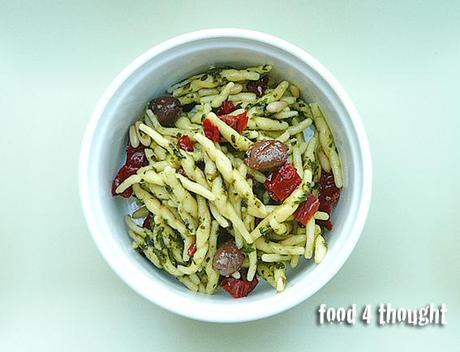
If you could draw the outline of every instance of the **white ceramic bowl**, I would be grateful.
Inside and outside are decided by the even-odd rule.
[[[80,192],[83,209],[90,230],[99,249],[111,267],[127,284],[144,297],[164,308],[181,315],[200,320],[216,322],[237,322],[255,320],[282,312],[307,299],[330,280],[341,267],[352,251],[360,235],[367,215],[371,194],[371,161],[367,138],[357,111],[341,86],[328,71],[305,51],[281,39],[262,33],[237,29],[211,29],[181,35],[155,46],[137,58],[119,74],[101,97],[89,122],[82,144],[80,159]],[[329,252],[320,266],[305,262],[289,274],[285,291],[278,294],[266,284],[260,284],[247,298],[234,300],[226,293],[210,296],[190,292],[172,277],[156,268],[132,248],[123,217],[130,211],[127,200],[111,197],[111,183],[124,157],[128,128],[151,98],[163,94],[167,87],[188,76],[206,70],[212,65],[252,66],[267,63],[273,65],[272,75],[286,79],[300,87],[303,96],[307,101],[320,103],[331,126],[344,166],[345,182],[340,201],[333,215],[335,227],[328,237]]]

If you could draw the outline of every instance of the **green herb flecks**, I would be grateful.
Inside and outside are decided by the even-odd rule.
[[[278,262],[273,266],[277,269],[284,269],[286,268],[284,263],[280,262]]]
[[[174,154],[178,159],[185,159],[185,157],[181,152],[175,145],[171,143],[169,146]]]
[[[243,249],[241,249],[244,253],[249,254],[254,251],[255,251],[255,247],[252,245],[247,244],[245,243],[242,248]]]

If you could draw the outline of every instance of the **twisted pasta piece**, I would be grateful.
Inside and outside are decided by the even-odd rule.
[[[279,141],[284,142],[288,141],[291,136],[303,131],[307,128],[312,124],[313,120],[308,118],[306,119],[301,121],[301,122],[294,126],[289,126],[291,127],[287,128],[285,132],[277,138],[275,138]]]
[[[170,187],[172,192],[176,198],[178,203],[179,207],[183,207],[184,210],[196,218],[198,216],[198,212],[197,203],[195,199],[181,184],[176,177],[174,169],[169,166],[163,170],[164,183]]]
[[[249,120],[248,125],[248,127],[252,129],[257,129],[267,131],[283,131],[289,128],[289,124],[287,122],[276,120],[270,118],[255,116],[254,116]]]
[[[246,70],[226,69],[228,70],[221,70],[220,75],[224,78],[229,81],[236,81],[253,80],[257,80],[260,78],[260,74],[256,72],[253,72]]]
[[[208,240],[210,235],[211,227],[211,218],[209,210],[207,204],[206,200],[201,196],[197,196],[199,212],[200,216],[199,219],[200,225],[196,232],[196,246],[197,250],[193,257],[193,261],[198,265],[200,265],[204,259],[208,250]]]
[[[155,198],[149,193],[141,188],[140,184],[134,184],[132,187],[135,195],[138,199],[142,200],[149,211],[154,214],[165,220],[167,224],[168,224],[179,232],[184,238],[189,236],[189,232],[186,228],[183,222],[176,218],[172,212],[157,199]]]
[[[233,82],[229,82],[222,90],[211,102],[211,107],[216,108],[222,105],[222,104],[228,97],[230,93],[230,92],[234,86],[234,84]]]
[[[247,200],[248,204],[248,211],[251,215],[259,217],[264,217],[266,214],[265,205],[258,199],[254,195],[246,180],[240,175],[238,171],[233,169],[231,162],[227,156],[214,145],[214,143],[203,135],[199,134],[195,134],[194,137],[196,141],[200,143],[212,161],[215,162],[217,168],[227,183],[233,184],[240,197]]]
[[[234,230],[239,232],[248,243],[253,243],[252,239],[249,233],[241,219],[237,214],[235,210],[232,205],[228,202],[227,197],[224,191],[222,179],[220,177],[216,177],[212,183],[212,187],[213,193],[216,195],[215,206],[220,209],[220,213],[232,223]]]
[[[330,163],[331,168],[333,173],[336,186],[340,189],[343,185],[343,179],[342,175],[341,164],[331,132],[325,120],[321,110],[318,104],[309,104],[312,111],[316,126],[317,126],[319,135],[319,139],[322,149],[328,158]]]
[[[275,208],[269,215],[265,217],[251,233],[251,236],[253,240],[257,239],[269,230],[271,221],[276,221],[277,223],[281,223],[285,221],[289,216],[293,214],[298,207],[300,203],[306,199],[307,191],[306,185],[303,182],[283,203]]]
[[[283,245],[279,243],[268,241],[264,238],[259,238],[255,241],[255,245],[257,249],[266,253],[284,255],[303,255],[305,251],[303,247],[297,246],[293,246]]]
[[[210,294],[214,292],[218,285],[218,281],[220,276],[219,273],[214,270],[212,264],[212,259],[216,251],[217,241],[218,225],[216,221],[212,221],[210,234],[209,241],[209,248],[208,253],[206,257],[206,261],[207,263],[205,269],[208,279],[206,287],[206,293]]]

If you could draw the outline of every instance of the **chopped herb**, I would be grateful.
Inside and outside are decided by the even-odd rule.
[[[297,198],[296,203],[299,204],[303,202],[307,199],[307,195],[308,194],[304,193],[302,195]]]
[[[173,236],[169,238],[175,243],[173,244],[175,244],[179,246],[179,248],[183,246],[183,243],[181,239],[177,237]]]
[[[254,246],[248,244],[244,244],[242,248],[242,251],[247,254],[251,253],[251,252],[255,251],[255,250]]]
[[[281,262],[278,262],[274,265],[276,269],[285,269],[285,264]]]
[[[307,164],[308,167],[312,170],[316,170],[317,166],[317,162],[313,160],[309,159],[308,159],[306,164]]]
[[[175,156],[180,159],[185,159],[185,157],[180,151],[174,144],[171,144],[169,145]]]
[[[306,113],[305,111],[301,111],[299,115],[300,116],[302,120],[304,120],[311,117],[310,114]]]
[[[152,238],[147,238],[147,241],[146,239],[145,244],[149,247],[154,247],[154,242]]]
[[[163,236],[160,233],[156,238],[161,248],[167,247],[165,245],[165,244]]]
[[[263,235],[265,235],[270,231],[270,227],[268,226],[265,227],[260,229],[260,233]]]
[[[165,256],[161,251],[154,247],[151,247],[152,252],[157,256],[161,264],[163,264],[165,262],[166,258]]]
[[[168,253],[169,260],[170,260],[173,266],[177,266],[177,262],[174,257],[171,253]]]
[[[235,134],[234,136],[232,133],[231,138],[232,143],[236,144],[234,143],[236,143],[236,139]]]
[[[205,72],[208,74],[206,75],[210,75],[212,78],[217,79],[220,75],[221,71],[226,68],[230,68],[228,67],[222,67],[220,68],[214,67]]]
[[[259,99],[259,100],[251,104],[249,104],[246,106],[246,110],[249,110],[254,107],[259,107],[265,110],[267,104],[265,100],[263,100]]]

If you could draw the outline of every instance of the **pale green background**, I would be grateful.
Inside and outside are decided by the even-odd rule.
[[[96,1],[62,1],[0,2],[0,145],[1,155],[0,190],[2,195],[0,225],[0,351],[175,351],[241,351],[374,350],[453,350],[460,345],[459,253],[460,249],[459,162],[460,2],[420,1],[317,1],[134,1],[124,2]],[[100,94],[120,70],[138,55],[163,40],[187,31],[218,26],[234,26],[270,32],[304,48],[325,64],[342,83],[356,103],[368,132],[374,164],[374,192],[367,224],[359,244],[340,272],[312,298],[287,312],[262,321],[233,325],[218,325],[198,322],[176,316],[157,307],[137,295],[114,274],[99,254],[89,234],[80,209],[77,181],[78,154],[84,128]],[[358,325],[352,328],[315,325],[315,309],[321,303],[338,306],[381,302],[415,308],[430,302],[447,304],[448,327],[380,327]]]

